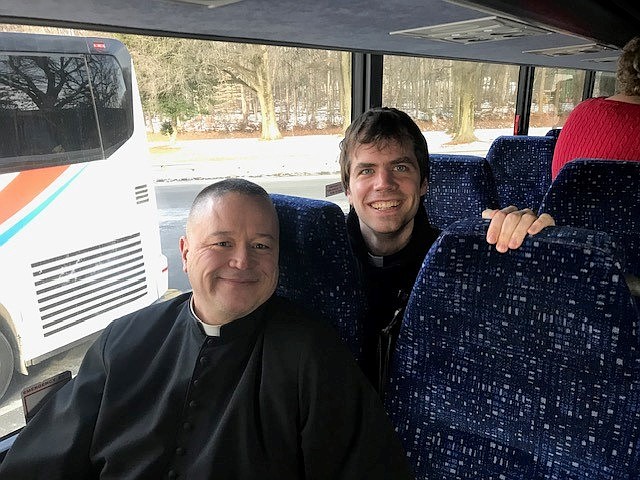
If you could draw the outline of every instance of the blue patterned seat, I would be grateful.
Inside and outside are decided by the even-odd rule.
[[[553,216],[557,225],[568,225],[604,231],[610,234],[626,252],[627,263],[625,271],[640,277],[640,162],[590,159],[579,159],[568,163],[563,167],[549,189],[540,207],[539,213],[547,212]]]
[[[551,165],[556,139],[549,136],[500,136],[495,139],[488,151],[486,157],[494,176],[500,207],[504,208],[510,205],[514,205],[520,208],[529,208],[536,211],[551,182]]]
[[[545,135],[546,136],[552,137],[556,139],[558,138],[561,131],[561,128],[553,128],[548,131],[547,132]]]
[[[440,229],[444,229],[450,224],[457,220],[470,217],[479,217],[485,208],[498,208],[497,194],[491,171],[488,164],[484,158],[477,156],[445,154],[430,154],[430,169],[429,188],[424,201],[428,216],[431,224]]]
[[[362,321],[366,304],[355,259],[349,245],[344,214],[340,207],[331,202],[277,194],[270,195],[278,213],[280,224],[280,275],[277,294],[290,299],[315,312],[330,321],[357,359],[361,359],[362,343]]]
[[[624,281],[617,249],[607,234],[569,227],[548,228],[534,237],[527,238],[521,248],[501,255],[485,241],[488,220],[462,220],[451,225],[440,237],[425,258],[406,311],[392,363],[385,404],[416,473],[416,479],[501,479],[608,480],[637,479],[640,472],[640,359],[636,330],[638,313]]]

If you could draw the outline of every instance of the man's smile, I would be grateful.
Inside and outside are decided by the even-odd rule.
[[[380,211],[386,210],[399,206],[401,202],[396,200],[391,200],[393,201],[378,201],[370,203],[369,205],[373,208]]]

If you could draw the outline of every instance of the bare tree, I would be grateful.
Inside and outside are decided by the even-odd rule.
[[[285,47],[265,46],[174,38],[127,35],[117,35],[127,46],[133,57],[145,113],[148,119],[155,117],[171,121],[174,131],[178,131],[183,123],[202,113],[205,128],[239,129],[246,131],[259,128],[263,139],[281,138],[281,130],[300,127],[323,128],[327,125],[341,125],[343,129],[349,125],[351,113],[351,76],[350,53],[344,52]],[[502,119],[513,100],[512,84],[516,82],[517,69],[501,65],[492,65],[439,59],[390,56],[385,58],[383,85],[384,103],[402,108],[419,121],[433,122],[433,128],[442,128],[443,122],[452,136],[452,143],[463,143],[476,140],[474,133],[475,122],[480,118],[493,121]],[[545,86],[536,82],[537,91],[547,90],[552,82],[548,79]],[[570,97],[568,81],[561,92],[563,98]],[[538,94],[538,110],[545,102]],[[551,101],[560,102],[560,93]]]
[[[260,106],[262,124],[261,139],[266,140],[278,139],[282,137],[277,122],[273,86],[273,74],[270,57],[269,47],[262,45],[238,44],[226,44],[221,50],[222,55],[218,57],[214,67],[226,75],[226,80],[243,85],[256,93]]]
[[[481,68],[481,64],[473,62],[454,62],[452,69],[453,90],[457,96],[454,99],[455,103],[454,114],[454,128],[452,137],[450,144],[470,143],[478,140],[474,133],[475,125],[475,121],[474,117],[476,92],[475,91]]]
[[[340,52],[340,113],[342,117],[342,130],[345,131],[351,123],[351,54],[348,52]]]
[[[184,39],[177,39],[165,37],[152,37],[133,35],[120,35],[119,39],[125,44],[131,53],[138,76],[138,82],[144,109],[153,115],[159,115],[170,120],[174,139],[182,121],[209,107],[209,94],[204,82],[195,79],[207,70],[203,62],[206,56],[201,47],[206,47],[206,42]]]
[[[67,136],[69,129],[61,128],[60,117],[65,112],[79,111],[90,112],[92,104],[88,73],[83,59],[76,56],[17,56],[8,56],[0,60],[0,96],[7,91],[20,92],[21,96],[13,100],[20,105],[20,110],[32,113],[46,122],[46,128],[54,144],[65,148],[75,143]]]

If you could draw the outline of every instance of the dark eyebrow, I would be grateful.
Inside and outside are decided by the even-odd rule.
[[[389,162],[391,165],[395,165],[399,164],[408,163],[413,165],[417,165],[417,161],[415,161],[409,157],[405,156],[394,159]],[[367,168],[372,167],[376,165],[375,163],[367,162],[357,162],[352,168]]]
[[[364,168],[373,166],[376,164],[369,162],[359,162],[355,164],[354,163],[354,168]]]
[[[273,236],[273,235],[266,233],[259,233],[256,235],[260,238],[264,237],[265,238],[272,239],[270,240],[276,241],[276,237]]]
[[[411,158],[406,156],[392,160],[390,163],[396,165],[394,164],[406,163],[417,164],[417,161],[415,161]]]

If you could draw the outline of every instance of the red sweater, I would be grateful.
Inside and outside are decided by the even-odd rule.
[[[552,165],[552,179],[556,177],[563,165],[576,158],[590,158],[631,160],[640,161],[640,104],[634,104],[605,99],[605,97],[587,99],[576,106],[569,116],[561,131],[555,147]]]

